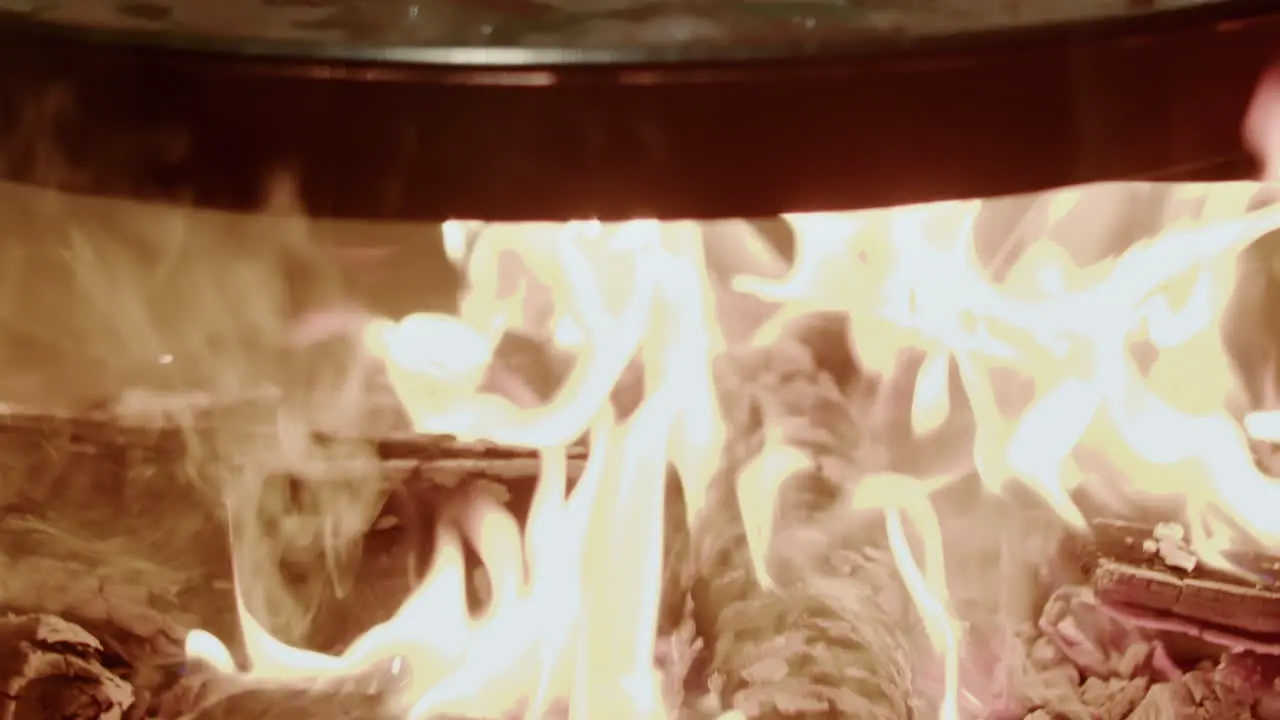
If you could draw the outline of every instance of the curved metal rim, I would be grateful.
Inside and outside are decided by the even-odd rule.
[[[525,219],[758,216],[790,211],[833,210],[1013,193],[1100,180],[1150,178],[1213,179],[1248,173],[1239,134],[1241,118],[1260,75],[1280,51],[1280,10],[1272,0],[1230,0],[1221,4],[1086,23],[937,38],[928,42],[848,45],[844,54],[814,52],[781,60],[654,62],[545,64],[373,63],[142,47],[87,39],[83,31],[0,23],[0,147],[0,177],[75,193],[136,198],[252,212],[261,211],[268,183],[284,172],[296,185],[298,200],[310,215],[367,219]]]
[[[718,43],[576,48],[568,47],[379,45],[363,43],[337,43],[281,38],[224,37],[180,32],[156,32],[43,21],[15,11],[0,10],[0,29],[56,36],[69,41],[301,62],[492,68],[534,68],[728,63],[755,60],[806,60],[837,59],[898,52],[944,50],[949,47],[1034,42],[1045,38],[1078,32],[1096,36],[1187,27],[1196,24],[1225,22],[1277,11],[1275,0],[1221,0],[1185,7],[1134,11],[1044,23],[1010,24],[949,34],[929,33],[914,35],[886,33],[882,38],[859,36],[855,39],[823,38],[736,46]]]

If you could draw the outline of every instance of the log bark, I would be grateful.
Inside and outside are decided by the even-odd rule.
[[[323,682],[308,681],[259,683],[242,677],[225,675],[198,662],[190,665],[182,678],[150,703],[147,716],[156,720],[291,720],[298,717],[320,720],[392,720],[397,716],[390,701],[394,678],[374,672],[365,677]]]
[[[1162,553],[1158,542],[1154,542],[1154,525],[1111,520],[1094,521],[1091,535],[1072,538],[1066,551],[1077,558],[1100,602],[1150,628],[1181,632],[1227,646],[1269,653],[1280,653],[1280,584],[1274,580],[1280,567],[1278,559],[1261,553],[1237,552],[1229,559],[1249,575],[1222,570],[1196,560],[1189,562],[1179,553]]]
[[[904,661],[918,637],[915,615],[887,555],[880,551],[879,523],[864,524],[840,511],[841,484],[855,482],[862,463],[855,454],[864,430],[852,415],[848,396],[815,358],[826,333],[782,342],[767,351],[745,349],[722,356],[716,368],[724,392],[721,397],[731,440],[723,468],[711,482],[705,514],[692,536],[694,614],[699,633],[710,644],[706,673],[715,679],[722,706],[753,720],[877,720],[911,716],[912,694]],[[806,449],[818,459],[816,472],[792,477],[781,490],[768,562],[775,583],[765,587],[756,576],[745,542],[745,527],[738,508],[736,474],[758,450],[767,427],[786,428],[786,440]]]
[[[207,452],[211,448],[234,446],[258,438],[267,443],[276,428],[259,422],[235,427],[236,418],[254,416],[243,407],[205,410],[189,428],[169,424],[152,426],[123,424],[109,414],[88,415],[27,411],[12,411],[0,414],[0,442],[27,444],[52,452],[93,453],[110,462],[161,460],[170,462],[194,452]],[[537,477],[537,453],[481,441],[465,441],[447,435],[404,434],[375,437],[339,437],[317,434],[316,441],[328,444],[361,444],[370,447],[382,465],[384,479],[398,483],[427,480],[445,486],[455,486],[468,480],[483,479],[502,481]],[[569,448],[570,475],[575,477],[585,459],[586,449],[580,445]]]

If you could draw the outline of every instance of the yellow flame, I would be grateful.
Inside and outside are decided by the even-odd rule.
[[[468,281],[457,316],[423,314],[371,321],[364,333],[365,349],[379,359],[416,429],[536,449],[542,464],[525,529],[499,504],[473,497],[439,527],[433,567],[392,618],[368,630],[338,656],[291,647],[272,636],[241,603],[245,666],[214,636],[196,630],[188,637],[187,652],[224,671],[267,682],[326,681],[378,673],[391,676],[406,717],[497,716],[515,709],[538,718],[556,701],[565,701],[571,718],[666,718],[653,660],[660,587],[665,475],[669,464],[679,473],[694,525],[706,510],[707,486],[723,461],[726,429],[716,399],[712,363],[725,349],[716,290],[696,223],[639,220],[609,225],[597,222],[494,224],[451,222],[443,228],[447,253]],[[1272,547],[1280,544],[1280,484],[1255,467],[1249,441],[1280,441],[1280,408],[1259,408],[1238,420],[1227,408],[1240,383],[1224,349],[1220,330],[1243,248],[1280,227],[1280,206],[1251,209],[1255,199],[1274,189],[1253,181],[1179,187],[1171,193],[1165,228],[1113,257],[1089,263],[1075,261],[1080,203],[1120,186],[1072,188],[1047,194],[1037,207],[1044,227],[1018,254],[984,262],[975,234],[983,201],[946,202],[856,213],[792,214],[784,218],[795,235],[796,261],[785,278],[738,275],[730,287],[774,308],[751,341],[774,344],[795,319],[818,311],[844,314],[862,370],[886,380],[900,367],[916,367],[910,424],[913,434],[927,437],[960,413],[970,413],[976,430],[968,461],[990,493],[1016,481],[1034,490],[1069,524],[1087,527],[1074,491],[1096,486],[1133,501],[1157,495],[1182,499],[1187,544],[1200,559],[1230,569],[1226,551],[1243,536]],[[942,720],[958,719],[964,629],[952,604],[935,493],[951,481],[885,472],[858,479],[848,497],[856,508],[883,510],[888,546],[945,673]],[[772,589],[766,559],[773,536],[776,495],[787,478],[814,466],[812,457],[771,426],[760,451],[737,470],[739,508],[757,581]],[[573,356],[574,366],[553,398],[527,409],[481,389],[499,337],[513,329],[540,334]],[[467,608],[462,542],[475,546],[490,580],[491,600],[477,615]],[[617,418],[609,397],[626,369],[637,362],[643,373],[644,399],[628,417]],[[590,460],[570,491],[565,449],[586,435]]]

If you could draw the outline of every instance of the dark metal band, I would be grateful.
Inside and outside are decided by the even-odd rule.
[[[380,61],[284,54],[248,44],[235,53],[224,47],[149,43],[129,34],[64,28],[0,13],[0,177],[78,192],[148,198],[241,210],[258,209],[272,179],[291,173],[308,211],[318,216],[438,219],[457,217],[499,220],[580,218],[761,216],[786,211],[843,209],[1018,192],[1099,179],[1164,177],[1216,179],[1249,171],[1240,136],[1240,121],[1259,75],[1280,52],[1280,12],[1272,1],[1230,0],[1205,6],[1109,20],[920,40],[815,48],[788,58],[643,62],[633,56],[552,65],[491,50],[489,65],[441,64],[392,53]]]

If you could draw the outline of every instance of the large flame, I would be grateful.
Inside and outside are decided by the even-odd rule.
[[[432,569],[393,617],[362,635],[338,656],[302,650],[279,642],[241,606],[246,662],[237,667],[225,645],[206,632],[191,633],[188,654],[256,681],[313,682],[379,673],[391,675],[404,717],[543,715],[554,701],[578,718],[667,718],[653,661],[659,599],[664,477],[670,464],[683,482],[691,522],[696,523],[725,444],[725,428],[714,393],[712,362],[725,349],[720,302],[707,258],[734,253],[703,251],[703,228],[696,223],[636,220],[623,223],[445,224],[446,249],[469,283],[458,314],[373,320],[364,331],[367,350],[381,361],[416,429],[536,449],[543,461],[525,529],[499,505],[476,500],[440,529]],[[849,501],[882,512],[890,548],[946,674],[941,718],[960,717],[963,629],[952,609],[933,495],[963,471],[975,470],[993,494],[1016,482],[1035,491],[1067,522],[1084,528],[1076,490],[1098,489],[1129,502],[1158,497],[1180,500],[1188,546],[1201,561],[1230,569],[1225,551],[1243,541],[1280,546],[1280,484],[1255,467],[1250,439],[1280,440],[1280,411],[1237,412],[1241,383],[1222,345],[1222,319],[1236,285],[1237,256],[1262,235],[1280,228],[1280,206],[1255,207],[1271,188],[1255,181],[1179,187],[1168,203],[1172,215],[1158,233],[1101,262],[1077,263],[1070,250],[1088,230],[1074,211],[1089,187],[1055,191],[1036,200],[1044,231],[1013,260],[981,261],[974,233],[983,201],[957,201],[856,213],[788,215],[795,240],[795,264],[785,276],[737,274],[730,287],[773,308],[749,341],[767,346],[797,318],[816,311],[843,313],[863,369],[889,379],[906,355],[919,358],[909,422],[915,436],[927,437],[962,412],[972,414],[975,442],[953,472],[930,478],[882,474],[859,479]],[[547,404],[528,409],[482,389],[498,340],[513,328],[551,339],[576,362]],[[773,582],[764,559],[773,534],[774,500],[784,479],[810,466],[810,455],[773,431],[736,479],[756,579],[767,588]],[[1278,87],[1268,80],[1246,127],[1272,169]],[[467,609],[462,542],[477,548],[494,591],[478,615]],[[618,417],[609,397],[626,369],[643,368],[643,401],[625,417]],[[591,450],[584,474],[569,491],[565,448],[586,436]],[[765,268],[771,263],[754,244],[736,267]]]

